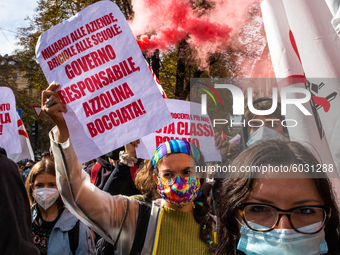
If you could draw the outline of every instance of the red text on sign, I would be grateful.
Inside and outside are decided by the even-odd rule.
[[[65,88],[57,92],[61,100],[65,104],[67,104],[81,98],[82,97],[86,96],[87,92],[92,93],[101,88],[119,80],[133,73],[133,72],[140,71],[140,68],[135,66],[132,57],[127,58],[129,59],[123,61],[108,68],[104,71],[100,71],[100,72],[96,74],[86,78],[82,81],[80,81]]]
[[[95,97],[90,99],[88,102],[84,102],[83,105],[84,110],[86,117],[88,117],[98,113],[116,104],[133,96],[135,96],[134,95],[127,83],[123,83],[123,84],[118,86]]]
[[[116,55],[111,45],[105,45],[107,46],[101,48],[86,55],[78,59],[73,61],[69,64],[65,66],[65,72],[66,74],[69,79],[73,79],[74,77],[79,76],[84,72],[88,72],[88,71],[93,69],[110,61],[115,59]]]
[[[194,139],[189,138],[181,137],[183,138],[177,137],[161,136],[157,136],[155,137],[156,139],[156,148],[161,144],[168,141],[176,139],[180,139],[190,142],[195,145],[199,150],[200,148],[199,140],[196,138],[192,138]]]
[[[145,114],[146,112],[142,103],[140,99],[133,102],[125,106],[124,106],[117,110],[111,112],[107,115],[103,115],[102,117],[98,118],[94,121],[86,124],[89,132],[92,138],[98,135],[98,134],[102,134],[111,129],[119,126],[140,116]]]

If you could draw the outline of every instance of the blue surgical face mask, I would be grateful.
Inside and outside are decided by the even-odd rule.
[[[270,128],[263,126],[259,128],[253,133],[248,137],[246,145],[249,147],[250,147],[261,141],[263,141],[280,135],[280,133]]]
[[[328,253],[328,248],[325,239],[324,229],[315,234],[302,234],[297,232],[293,229],[274,229],[268,232],[259,232],[249,229],[243,222],[240,231],[241,237],[238,243],[237,249],[242,251],[247,255],[302,255],[316,255]],[[299,229],[299,230],[311,232],[319,228],[320,224],[316,223]],[[258,225],[258,230],[262,227]],[[250,223],[256,225],[258,224]]]

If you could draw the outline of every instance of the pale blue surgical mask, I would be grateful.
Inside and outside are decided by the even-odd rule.
[[[280,133],[272,129],[265,126],[263,126],[259,128],[253,133],[248,137],[246,145],[249,147],[250,147],[261,141],[263,141],[280,135]]]
[[[325,238],[324,229],[315,234],[302,234],[297,232],[293,229],[276,229],[266,232],[259,232],[249,229],[243,222],[240,231],[241,236],[238,244],[237,249],[243,252],[247,255],[315,255],[326,254],[328,251],[328,247]],[[310,225],[301,228],[298,230],[310,232],[319,228],[319,223]],[[251,222],[250,224],[258,225],[257,229],[262,229],[259,225]]]

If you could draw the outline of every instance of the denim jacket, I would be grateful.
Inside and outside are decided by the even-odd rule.
[[[47,255],[61,255],[59,254],[68,255],[73,255],[70,249],[68,232],[74,227],[78,220],[66,207],[64,209],[59,219],[56,223],[51,232],[48,240],[47,251]],[[89,228],[84,224],[80,221],[79,228],[79,241],[78,246],[76,252],[77,255],[95,255],[95,246],[92,234]],[[31,208],[32,218],[32,223],[36,218],[38,214],[38,207],[35,203]]]

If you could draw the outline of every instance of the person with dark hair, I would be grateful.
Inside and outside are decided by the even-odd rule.
[[[303,254],[307,255],[314,254],[327,254],[332,255],[339,254],[340,248],[340,222],[338,209],[331,183],[324,172],[318,173],[312,172],[311,168],[319,166],[319,162],[309,150],[299,143],[276,138],[266,140],[255,145],[242,152],[232,163],[235,172],[230,174],[223,182],[218,192],[219,201],[217,214],[220,225],[218,245],[216,254]],[[282,166],[288,168],[295,165],[303,170],[294,172],[276,171],[269,171],[265,174],[258,171],[241,171],[241,169],[259,169]]]
[[[64,205],[57,188],[54,162],[49,159],[43,159],[35,164],[28,176],[25,184],[31,207],[32,219],[32,234],[34,242],[39,250],[41,255],[46,254],[54,255],[65,254],[81,255],[84,254],[95,254],[95,247],[92,234],[88,227],[77,219]]]
[[[134,182],[136,177],[137,171],[143,161],[143,160],[136,158],[136,147],[138,146],[139,140],[137,140],[126,145],[118,149],[119,153],[119,157],[115,164],[115,168],[112,172],[103,188],[103,190],[113,195],[117,195],[119,194],[129,196],[141,194],[139,190],[136,187]]]
[[[123,148],[125,147],[120,147],[108,153],[97,158],[97,162],[88,166],[85,171],[90,175],[91,181],[94,185],[101,189],[103,189],[107,181],[115,168],[116,164],[119,159],[119,152],[125,149]]]
[[[31,169],[35,163],[33,160],[28,160],[26,163],[25,167],[24,168],[24,172],[27,177],[28,175],[31,170]]]
[[[29,203],[26,191],[16,164],[0,152],[0,213],[0,225],[1,229],[0,236],[0,254],[7,255],[17,254],[22,255],[28,254],[33,255],[37,255],[40,253],[33,243],[32,234],[31,216],[29,208]]]
[[[5,149],[1,147],[0,148],[0,154],[1,154],[7,157],[7,153]]]
[[[256,115],[250,111],[249,107],[245,107],[245,113],[242,121],[244,123],[241,128],[240,143],[230,144],[229,143],[228,150],[221,151],[221,155],[223,162],[226,166],[230,164],[242,151],[252,146],[261,141],[275,137],[283,136],[288,137],[288,131],[286,127],[282,126],[282,122],[285,118],[281,113],[281,106],[278,102],[276,110],[272,114],[268,115]],[[218,199],[216,196],[216,191],[219,187],[223,178],[220,173],[216,173],[210,195],[212,207],[215,208],[218,203]],[[263,97],[257,99],[253,101],[253,107],[257,110],[265,111],[271,109],[272,105],[272,98]],[[222,138],[215,136],[216,144],[222,144],[218,141]]]
[[[51,142],[57,168],[57,178],[63,199],[72,212],[96,232],[114,245],[117,254],[211,254],[214,247],[213,220],[208,213],[210,208],[206,196],[201,194],[200,187],[206,179],[200,174],[194,176],[196,164],[203,164],[203,158],[199,150],[189,142],[181,140],[174,140],[161,144],[155,152],[152,161],[146,164],[144,171],[138,172],[137,177],[141,174],[154,183],[151,194],[157,192],[162,199],[158,199],[152,202],[152,208],[143,209],[143,202],[121,195],[112,196],[108,193],[101,190],[90,183],[90,179],[82,170],[69,138],[69,133],[62,112],[66,112],[66,107],[61,102],[54,91],[59,85],[52,84],[42,95],[42,108],[58,126],[52,131],[54,135],[50,134]],[[55,101],[54,105],[47,107],[43,103],[51,97]],[[52,137],[57,137],[55,141]]]
[[[50,152],[48,151],[44,151],[41,155],[42,159],[46,158],[44,159],[50,159]]]

